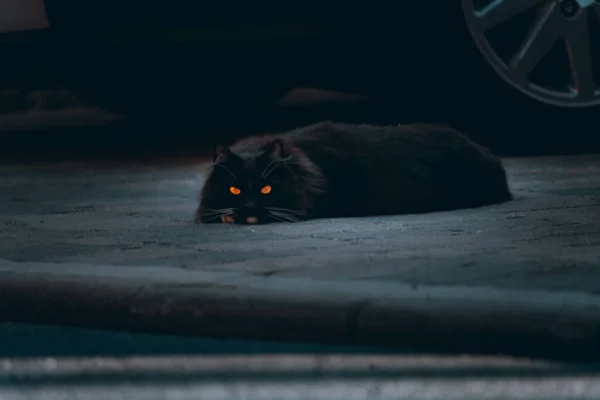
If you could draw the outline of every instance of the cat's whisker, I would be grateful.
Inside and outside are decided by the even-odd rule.
[[[269,214],[270,217],[279,222],[287,222],[287,221],[275,215],[271,214]]]
[[[215,220],[219,218],[221,218],[227,214],[223,214],[219,215],[209,216],[203,219],[202,218],[202,222],[210,222]]]
[[[203,212],[231,212],[237,210],[234,208],[224,208],[218,209],[204,208],[199,211]]]
[[[261,175],[261,179],[264,179],[265,175],[271,166],[277,161],[279,161],[280,160],[272,159],[267,166],[263,171]]]
[[[227,216],[232,214],[229,213],[215,213],[211,214],[203,214],[202,217],[205,218],[209,218]]]
[[[228,172],[236,181],[237,179],[237,178],[233,172],[223,165],[222,164],[214,163],[210,165],[212,166],[210,167],[214,167],[216,166],[222,168]]]
[[[271,160],[261,175],[261,178],[264,179],[266,174],[270,173],[269,168],[273,166],[274,164],[279,163],[289,163],[293,162],[292,156],[291,156],[281,159],[275,159]]]
[[[281,222],[287,223],[292,222],[299,222],[288,218],[288,217],[285,216],[272,213],[269,213],[269,216],[278,221]]]
[[[263,172],[261,176],[261,179],[264,180],[269,176],[273,169],[274,169],[279,165],[279,161],[276,165],[275,163],[276,161],[274,160],[272,161],[271,161],[267,167]]]
[[[213,211],[201,211],[200,214],[203,215],[213,215],[218,214],[223,215],[232,214],[233,212],[233,210],[217,210]]]
[[[281,212],[271,211],[269,211],[269,215],[279,218],[283,219],[287,222],[300,222],[301,220],[292,215]]]
[[[234,208],[214,209],[210,209],[206,208],[200,212],[202,222],[210,222],[222,217],[231,215],[238,209]]]
[[[264,208],[266,208],[276,210],[290,211],[297,212],[301,212],[300,210],[296,210],[288,208],[280,207],[278,207],[268,206]]]
[[[279,216],[279,217],[284,219],[286,222],[295,223],[299,222],[301,221],[297,219],[290,216]]]
[[[281,161],[277,163],[267,172],[263,174],[262,178],[263,180],[268,178],[269,175],[276,169],[280,166],[284,165],[293,164],[299,164],[291,160],[289,161]]]
[[[297,213],[287,211],[279,210],[271,210],[271,212],[274,212],[278,214],[279,215],[287,216],[295,218],[301,218],[305,216],[305,214],[296,212]]]
[[[278,212],[289,213],[304,216],[306,215],[306,213],[301,211],[291,209],[276,207],[265,207],[265,209],[274,211]]]

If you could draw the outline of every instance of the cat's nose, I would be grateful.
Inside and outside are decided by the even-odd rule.
[[[255,208],[256,208],[257,204],[253,201],[252,200],[248,201],[245,205],[245,207],[250,209]]]

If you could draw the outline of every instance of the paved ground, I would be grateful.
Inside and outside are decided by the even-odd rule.
[[[436,308],[418,309],[430,316],[445,308],[446,317],[435,317],[436,323],[457,317],[470,306],[471,315],[480,318],[484,312],[502,308],[514,314],[518,309],[540,312],[538,322],[548,330],[557,329],[550,321],[561,313],[576,325],[559,334],[598,342],[600,271],[600,156],[506,159],[510,183],[517,200],[499,206],[424,215],[314,221],[297,224],[275,224],[266,226],[196,225],[191,223],[204,168],[197,163],[144,166],[103,166],[1,167],[0,175],[0,291],[28,310],[35,308],[27,296],[37,297],[43,303],[50,299],[61,306],[102,313],[102,307],[112,310],[111,295],[139,299],[141,283],[153,285],[142,311],[129,306],[124,314],[114,314],[114,320],[144,314],[144,330],[152,323],[147,319],[173,307],[155,299],[167,290],[178,288],[189,307],[194,287],[212,298],[213,309],[235,319],[246,314],[245,325],[256,323],[252,313],[263,319],[278,316],[298,330],[296,337],[314,334],[316,330],[298,326],[311,320],[327,331],[327,341],[337,334],[356,337],[357,317],[369,301],[380,299],[395,301],[396,306],[372,311],[370,330],[381,321],[392,320],[399,307],[437,296]],[[18,311],[2,311],[0,317],[17,319]],[[84,324],[111,325],[109,319],[99,323],[83,318]],[[177,331],[170,322],[156,329]],[[54,310],[50,321],[67,317]],[[254,307],[244,302],[245,295],[255,298]],[[206,333],[205,327],[194,327],[190,333]],[[221,327],[209,334],[237,331]],[[513,316],[523,323],[532,315]],[[260,336],[260,326],[246,336]],[[393,328],[380,326],[384,337]],[[303,312],[296,304],[303,293]],[[450,310],[451,304],[459,304],[461,310]],[[536,328],[528,327],[529,339]],[[81,304],[67,304],[69,298]]]
[[[0,259],[22,262],[81,263],[139,266],[162,266],[215,272],[236,271],[254,275],[366,280],[380,279],[418,284],[468,285],[519,288],[582,290],[593,292],[600,290],[600,156],[506,160],[516,201],[493,207],[423,215],[313,221],[299,224],[276,224],[265,226],[195,225],[191,223],[202,178],[202,167],[196,164],[178,165],[106,167],[81,167],[70,165],[49,168],[5,167],[0,170]]]

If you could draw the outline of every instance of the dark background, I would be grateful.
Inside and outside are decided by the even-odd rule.
[[[132,2],[45,1],[51,26],[49,30],[2,35],[3,72],[0,77],[0,87],[22,94],[5,103],[17,113],[30,106],[31,91],[65,89],[79,95],[76,104],[84,102],[128,117],[126,121],[92,127],[84,121],[68,128],[60,124],[51,130],[39,124],[34,129],[23,126],[0,133],[0,155],[3,160],[61,160],[75,158],[142,158],[206,154],[213,142],[260,132],[279,131],[322,120],[377,124],[421,122],[446,122],[505,156],[564,154],[600,151],[598,108],[566,108],[544,104],[517,91],[498,76],[480,54],[468,32],[459,2],[407,2],[400,5],[372,3],[361,5],[296,2],[281,4],[201,4],[194,2],[176,2],[169,5]],[[276,101],[298,86],[362,95],[361,101],[320,102],[317,94],[309,104],[275,105]],[[515,25],[497,33],[506,49],[522,35]],[[553,73],[560,73],[559,63],[548,61]],[[594,25],[594,38],[600,31],[600,26]]]

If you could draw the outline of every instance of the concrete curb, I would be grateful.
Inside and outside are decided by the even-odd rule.
[[[600,296],[582,293],[504,290],[489,288],[445,287],[421,287],[377,281],[327,281],[298,278],[258,277],[242,273],[215,273],[163,267],[143,267],[0,262],[0,321],[62,324],[91,327],[239,339],[290,340],[343,344],[382,345],[413,351],[505,354],[565,361],[600,361]]]
[[[288,398],[301,399],[411,399],[444,400],[461,399],[597,399],[600,392],[600,378],[596,370],[585,366],[557,365],[499,358],[442,357],[401,357],[295,356],[278,355],[274,356],[232,357],[199,357],[123,358],[0,360],[0,398],[5,399],[59,399],[68,398],[103,399],[110,398],[147,399],[273,399]]]

